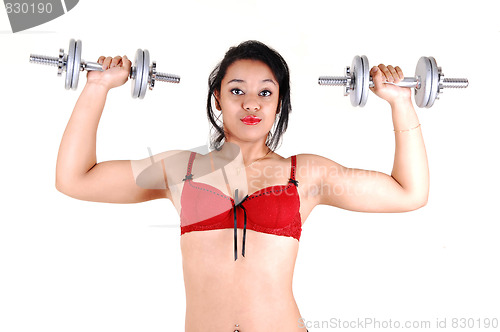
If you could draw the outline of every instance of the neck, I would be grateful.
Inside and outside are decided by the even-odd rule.
[[[241,155],[243,159],[244,165],[248,165],[258,159],[269,156],[272,152],[270,150],[264,143],[258,144],[254,142],[250,143],[246,142],[238,142],[228,141],[224,143],[221,151],[223,155]]]

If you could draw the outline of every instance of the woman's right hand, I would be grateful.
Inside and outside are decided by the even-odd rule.
[[[100,56],[97,62],[102,65],[103,71],[87,71],[87,83],[96,83],[105,86],[109,90],[113,88],[124,84],[128,79],[131,68],[131,62],[125,54],[123,57],[119,56],[113,57],[115,58]]]

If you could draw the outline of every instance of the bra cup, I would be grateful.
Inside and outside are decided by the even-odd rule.
[[[189,183],[185,183],[181,197],[181,227],[188,226],[192,224],[207,225],[216,224],[225,220],[231,215],[233,206],[231,201],[224,197],[211,186],[201,183],[193,184],[191,180]]]
[[[260,226],[272,229],[278,229],[287,227],[298,212],[298,206],[299,202],[295,187],[291,184],[286,186],[274,187],[270,190],[267,190],[257,196],[250,196],[244,203],[247,210],[248,220]]]

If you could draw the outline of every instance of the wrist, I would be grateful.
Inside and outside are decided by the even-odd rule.
[[[87,80],[85,88],[94,90],[108,94],[106,93],[111,89],[108,85],[101,81],[93,80]]]
[[[412,106],[411,96],[401,96],[389,101],[389,103],[392,109],[400,108],[403,107],[405,108],[409,106]]]

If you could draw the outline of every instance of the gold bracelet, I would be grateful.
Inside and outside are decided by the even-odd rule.
[[[418,126],[409,129],[403,130],[394,130],[394,132],[400,133],[404,132],[408,132],[416,129],[420,127],[422,125],[420,124],[416,125]]]

